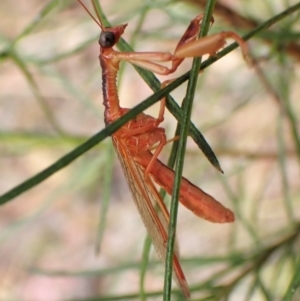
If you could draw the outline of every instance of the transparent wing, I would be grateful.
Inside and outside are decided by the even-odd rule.
[[[158,192],[150,178],[145,179],[143,170],[133,159],[126,146],[118,139],[114,136],[112,136],[113,143],[119,158],[127,182],[133,196],[134,201],[141,216],[144,224],[152,240],[155,249],[159,257],[164,261],[166,257],[167,233],[167,228],[169,221],[169,214]],[[190,295],[188,286],[183,272],[179,263],[178,254],[174,254],[173,263],[175,275],[174,275],[183,293],[187,298]],[[160,206],[156,206],[157,203]]]

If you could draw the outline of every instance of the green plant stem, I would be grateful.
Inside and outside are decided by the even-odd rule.
[[[59,170],[65,167],[83,154],[112,134],[127,122],[134,117],[139,113],[145,110],[159,100],[162,96],[162,90],[157,93],[149,97],[146,102],[143,102],[136,106],[134,110],[131,110],[115,122],[111,124],[93,136],[84,143],[80,145],[70,152],[42,171],[31,177],[22,183],[0,196],[0,205],[2,205],[16,197],[26,191],[37,185],[55,173]],[[164,89],[170,90],[172,88],[169,86]]]
[[[178,154],[177,158],[173,192],[172,193],[170,212],[170,219],[168,231],[168,238],[166,259],[166,263],[164,283],[164,289],[163,300],[167,301],[171,300],[172,277],[173,267],[173,262],[176,232],[178,205],[180,194],[180,187],[182,176],[186,144],[189,128],[192,109],[193,101],[195,94],[196,86],[201,63],[201,57],[199,57],[194,59],[187,88],[187,91],[183,105],[184,111],[182,118],[181,125],[180,138],[178,146]],[[206,5],[199,35],[199,38],[207,35],[209,28],[216,0],[209,0]]]
[[[295,270],[295,272],[293,276],[292,280],[284,296],[282,301],[292,301],[292,299],[296,291],[300,286],[300,259],[298,255],[298,262],[294,270]]]
[[[168,94],[187,80],[189,76],[189,72],[187,72],[169,85],[163,89],[160,90],[142,102],[118,120],[92,137],[87,141],[76,148],[72,151],[61,158],[53,164],[39,173],[32,177],[0,196],[0,205],[5,203],[40,183],[59,170],[65,167],[77,158],[113,133],[128,121],[139,113],[140,113]],[[284,18],[285,17],[300,9],[300,2],[265,22],[243,37],[247,40],[255,35]],[[201,64],[201,71],[223,56],[237,47],[237,43],[233,43],[220,52],[217,57],[210,58]],[[181,110],[176,102],[169,102],[168,100],[167,105],[168,107],[179,122],[181,121]],[[142,74],[145,81],[147,78],[147,83],[152,83],[154,88],[152,89],[159,89],[160,85],[157,79],[153,82]],[[197,141],[195,129],[191,124],[189,134]]]
[[[213,151],[201,133],[193,123],[190,123],[189,134],[210,162],[218,171],[223,172],[217,158]],[[137,66],[133,65],[136,70],[139,74],[153,91],[156,92],[161,89],[161,84],[160,82],[153,73]],[[177,120],[180,123],[182,119],[182,110],[173,98],[169,95],[167,102],[167,107],[169,110]],[[117,46],[120,51],[125,52],[130,52],[134,51],[132,47],[123,39],[121,38]],[[103,12],[100,4],[96,1],[95,5],[99,15],[103,23],[107,26],[111,26]],[[191,72],[187,72],[175,81],[171,84],[177,83],[176,87],[180,86],[184,82],[189,78]]]

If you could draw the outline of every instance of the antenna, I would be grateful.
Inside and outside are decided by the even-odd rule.
[[[93,1],[92,2],[92,3],[94,10],[95,11],[98,18],[98,20],[95,18],[86,6],[81,0],[77,0],[80,4],[85,10],[88,14],[98,25],[101,29],[102,30],[104,30],[104,26],[102,24],[101,19],[96,9],[96,7]]]

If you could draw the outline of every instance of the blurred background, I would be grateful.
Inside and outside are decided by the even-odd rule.
[[[216,154],[225,173],[221,174],[213,168],[192,140],[188,141],[183,175],[235,212],[236,222],[230,225],[213,224],[198,218],[180,205],[177,230],[184,272],[192,289],[192,300],[281,300],[294,274],[299,250],[300,194],[299,79],[300,75],[299,10],[249,40],[250,52],[257,63],[250,69],[243,59],[240,49],[235,50],[200,74],[192,116],[192,120],[204,135]],[[110,138],[106,140],[42,183],[0,207],[0,300],[133,300],[140,300],[139,293],[142,256],[146,233],[136,209],[117,158],[112,149]],[[99,28],[75,0],[51,1],[32,0],[28,1],[1,0],[0,8],[0,195],[44,169],[104,128],[98,41]],[[114,25],[128,23],[124,38],[138,51],[172,51],[191,20],[204,10],[205,1],[128,1],[104,0],[100,2],[109,21]],[[230,29],[243,36],[265,21],[300,2],[283,0],[252,1],[225,0],[217,2],[211,34]],[[153,93],[129,64],[125,64],[119,77],[119,92],[122,107],[133,107]],[[164,272],[164,266],[151,249],[145,284],[148,300],[161,300]],[[168,138],[173,138],[176,121],[167,111],[164,123]],[[187,88],[183,85],[171,94],[180,105]],[[190,68],[192,60],[186,60],[174,76],[178,76]],[[161,155],[161,160],[166,162],[171,148],[168,144]],[[158,104],[146,111],[153,116],[158,115]],[[292,300],[300,300],[299,289]],[[181,295],[174,295],[174,300],[182,300]]]

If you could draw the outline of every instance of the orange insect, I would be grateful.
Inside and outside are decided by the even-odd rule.
[[[174,171],[158,160],[158,156],[164,146],[167,142],[164,128],[158,126],[164,120],[165,99],[162,98],[158,118],[141,113],[123,126],[112,135],[112,140],[122,166],[128,184],[139,212],[150,236],[156,251],[163,261],[166,256],[167,228],[169,221],[169,213],[153,182],[157,184],[171,194],[174,180]],[[224,46],[226,38],[231,38],[238,42],[242,49],[245,58],[247,54],[247,45],[235,32],[223,32],[197,40],[202,15],[197,16],[191,23],[177,45],[174,54],[167,52],[117,52],[113,48],[119,40],[125,29],[127,24],[111,27],[105,27],[98,16],[99,21],[95,19],[81,1],[77,0],[100,27],[102,31],[99,38],[100,50],[99,60],[102,68],[103,94],[105,110],[104,116],[106,125],[115,121],[131,109],[120,107],[116,82],[120,61],[126,61],[156,73],[166,75],[173,73],[185,57],[194,57],[206,54],[214,55],[217,51]],[[212,222],[219,223],[228,223],[234,221],[234,214],[209,195],[183,177],[180,189],[180,202],[198,216]],[[179,262],[179,255],[175,252],[173,262],[175,277],[186,299],[190,296],[189,288]],[[170,69],[156,62],[168,62],[172,64]],[[156,145],[154,153],[150,152]],[[159,210],[155,209],[158,203]]]

